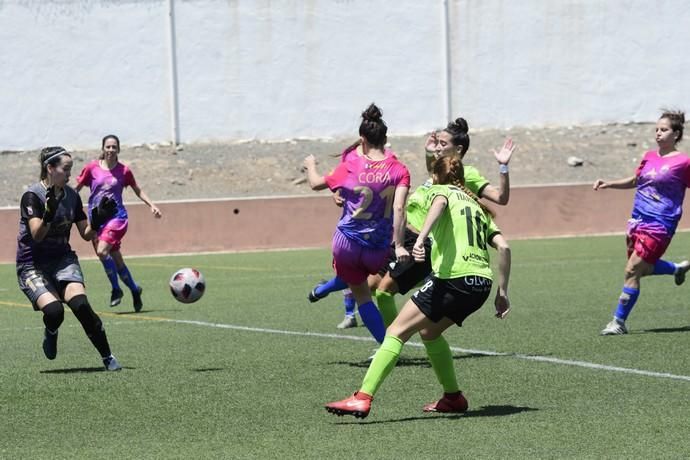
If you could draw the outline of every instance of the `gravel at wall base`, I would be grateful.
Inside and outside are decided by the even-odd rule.
[[[139,185],[155,202],[167,200],[299,195],[317,193],[310,190],[301,171],[302,159],[311,153],[317,157],[319,172],[325,175],[339,160],[339,152],[355,140],[354,136],[350,138],[318,140],[291,140],[280,142],[255,141],[181,145],[174,149],[171,145],[128,145],[126,139],[121,139],[123,145],[119,160],[131,167]],[[491,150],[499,150],[506,137],[512,137],[518,147],[510,164],[511,186],[587,183],[599,178],[614,179],[632,175],[643,153],[656,147],[653,123],[499,130],[470,130],[471,145],[464,162],[476,166],[493,184],[498,182],[498,168]],[[16,152],[0,151],[0,206],[16,207],[27,186],[38,180],[40,169],[37,150]],[[391,136],[388,143],[410,170],[414,187],[427,178],[424,154],[425,135],[413,136]],[[100,155],[100,139],[94,139],[94,150],[73,152],[72,186],[85,163]],[[125,201],[138,201],[133,192],[126,191]],[[82,197],[88,197],[88,191],[82,190]],[[678,149],[685,150],[682,142]]]

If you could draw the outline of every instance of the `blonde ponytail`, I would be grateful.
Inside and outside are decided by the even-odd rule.
[[[449,184],[459,188],[473,200],[475,201],[485,214],[495,217],[493,211],[483,204],[479,199],[479,197],[469,190],[464,184],[464,168],[460,156],[456,155],[452,155],[438,158],[432,165],[431,169],[434,179],[434,184]]]

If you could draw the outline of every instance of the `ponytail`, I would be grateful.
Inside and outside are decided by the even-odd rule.
[[[493,211],[483,204],[478,197],[465,186],[464,175],[464,168],[460,156],[454,155],[442,157],[435,161],[432,166],[432,172],[435,184],[449,184],[459,188],[473,200],[475,201],[485,214],[495,217]]]

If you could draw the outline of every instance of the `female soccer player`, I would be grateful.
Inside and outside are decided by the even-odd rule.
[[[367,284],[368,274],[377,273],[386,262],[390,244],[393,239],[398,260],[410,259],[409,252],[403,247],[404,207],[411,178],[406,167],[391,153],[387,153],[384,148],[387,137],[387,127],[377,106],[372,103],[362,114],[363,119],[359,127],[360,142],[351,148],[361,148],[362,155],[345,153],[343,161],[329,175],[321,176],[317,171],[313,154],[305,158],[304,165],[310,185],[315,191],[329,188],[333,191],[339,188],[341,197],[345,200],[343,213],[336,227],[332,244],[335,271],[338,279],[349,286],[357,304],[362,321],[380,344],[386,331],[381,316],[371,299],[371,292]]]
[[[686,188],[690,187],[690,158],[684,153],[677,151],[676,146],[682,140],[685,120],[683,112],[665,110],[656,124],[656,141],[659,148],[645,153],[633,176],[613,181],[606,181],[599,179],[593,185],[594,190],[610,188],[615,189],[627,189],[636,187],[631,219],[629,218],[626,237],[628,258],[625,270],[623,287],[613,318],[601,332],[601,335],[620,335],[629,333],[625,323],[640,294],[640,281],[642,277],[650,275],[674,275],[676,286],[683,283],[690,264],[687,260],[676,264],[661,259],[671,241],[682,214],[682,206]]]
[[[373,358],[359,391],[347,399],[326,404],[325,409],[337,415],[351,415],[362,418],[369,414],[372,399],[382,383],[395,366],[405,342],[416,333],[420,333],[430,361],[444,394],[441,399],[423,407],[424,412],[465,412],[468,407],[467,401],[459,389],[454,370],[451,350],[442,333],[453,324],[460,326],[467,317],[479,309],[487,299],[492,289],[492,273],[489,262],[488,244],[497,249],[499,256],[498,288],[495,301],[496,317],[505,318],[510,309],[508,290],[511,260],[509,246],[494,223],[490,212],[478,202],[478,198],[463,185],[463,167],[459,157],[443,157],[435,162],[433,169],[433,185],[429,189],[425,208],[428,212],[414,246],[413,253],[415,260],[423,260],[426,254],[425,239],[430,233],[434,241],[431,254],[433,270],[423,285],[408,301],[388,329],[383,343]]]
[[[397,263],[393,255],[380,273],[370,277],[369,282],[370,288],[375,289],[376,302],[387,326],[391,324],[398,313],[393,296],[397,293],[405,294],[416,286],[428,276],[431,271],[430,248],[430,241],[427,240],[426,260],[419,262]],[[510,195],[509,169],[508,165],[516,146],[509,137],[498,152],[494,150],[494,155],[499,165],[499,187],[491,185],[487,179],[482,176],[476,168],[468,165],[464,166],[464,185],[475,195],[500,205],[507,205]],[[427,169],[431,173],[432,163],[443,156],[457,155],[463,159],[470,146],[470,140],[468,122],[460,117],[449,123],[445,129],[431,134],[425,144]],[[404,239],[405,246],[410,252],[425,218],[425,212],[422,208],[431,184],[430,178],[409,196],[406,210],[407,222]],[[333,286],[338,287],[337,279],[316,286],[309,297],[312,302],[325,297]]]
[[[134,280],[123,259],[120,249],[122,240],[127,232],[128,222],[128,216],[127,211],[123,204],[122,194],[125,187],[130,186],[140,200],[149,206],[153,215],[158,219],[162,216],[161,212],[138,185],[130,168],[118,161],[118,155],[120,151],[120,142],[117,136],[111,134],[104,137],[102,141],[102,152],[99,158],[87,164],[78,176],[76,190],[80,191],[83,186],[91,187],[88,205],[90,210],[94,209],[103,197],[109,197],[117,203],[117,212],[114,218],[110,220],[99,230],[97,238],[93,240],[94,248],[104,268],[112,287],[110,307],[114,307],[120,304],[123,294],[118,281],[118,275],[130,290],[133,298],[134,311],[139,312],[143,306],[141,295],[143,290]]]
[[[41,166],[40,181],[30,186],[21,198],[19,231],[16,263],[19,286],[35,308],[43,313],[44,331],[43,350],[46,357],[51,360],[56,359],[58,330],[64,319],[64,302],[68,305],[81,324],[87,336],[101,355],[106,370],[111,371],[122,369],[112,354],[102,322],[89,303],[85,291],[84,280],[77,256],[69,245],[70,229],[74,223],[83,239],[89,240],[94,237],[99,226],[115,213],[115,203],[105,197],[91,212],[91,225],[87,220],[79,195],[67,185],[73,164],[71,156],[61,147],[47,147],[42,150],[39,157]]]
[[[391,324],[398,313],[393,296],[397,293],[405,294],[416,286],[431,273],[431,265],[430,252],[431,242],[426,240],[425,261],[403,264],[390,260],[386,267],[386,271],[373,279],[369,284],[375,287],[377,304],[387,326]],[[508,164],[516,147],[509,137],[499,152],[493,152],[499,166],[499,187],[493,186],[472,166],[464,166],[464,186],[475,195],[500,205],[505,205],[509,202],[510,188]],[[470,141],[468,124],[464,118],[457,118],[454,122],[450,122],[444,130],[433,133],[428,137],[425,145],[427,169],[431,174],[433,163],[442,157],[457,155],[462,161],[469,148]],[[407,206],[407,227],[405,231],[405,247],[411,251],[425,217],[423,206],[432,183],[430,178],[410,195]]]

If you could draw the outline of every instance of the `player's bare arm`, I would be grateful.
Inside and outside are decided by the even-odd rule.
[[[593,187],[594,190],[605,189],[609,188],[614,189],[627,189],[634,188],[637,183],[637,177],[635,176],[625,178],[621,179],[612,181],[606,181],[601,179],[597,179],[594,184]]]

